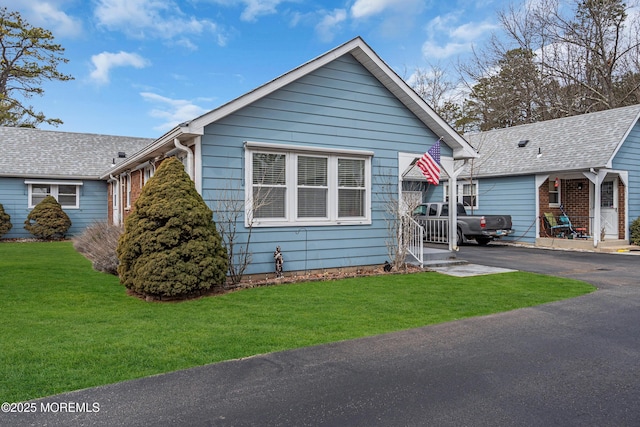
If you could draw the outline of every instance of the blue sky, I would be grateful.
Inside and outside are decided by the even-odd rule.
[[[157,138],[182,121],[189,120],[247,92],[357,36],[361,36],[397,73],[406,78],[417,67],[426,68],[428,63],[445,67],[469,54],[473,45],[483,43],[497,27],[496,11],[507,6],[508,0],[205,0],[11,0],[9,10],[18,10],[31,25],[49,29],[64,48],[69,63],[59,67],[60,71],[74,76],[75,80],[68,82],[48,82],[44,84],[45,95],[31,99],[31,104],[45,115],[62,119],[64,123],[56,128],[42,125],[43,129]]]

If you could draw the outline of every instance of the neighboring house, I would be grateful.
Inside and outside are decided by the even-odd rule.
[[[546,244],[544,237],[555,237],[564,230],[551,228],[544,214],[552,214],[555,219],[564,211],[569,217],[574,229],[583,229],[581,233],[597,247],[604,237],[605,241],[619,240],[628,242],[631,222],[640,215],[640,105],[632,106],[467,135],[467,139],[479,152],[480,158],[468,162],[458,179],[457,188],[458,200],[463,202],[477,214],[503,213],[512,215],[515,232],[509,239],[529,243]],[[432,197],[441,201],[444,195],[437,191]],[[571,234],[564,232],[565,238]]]
[[[72,225],[67,234],[71,236],[77,234],[94,221],[107,221],[107,183],[99,177],[113,164],[122,163],[126,158],[150,143],[151,139],[38,130],[28,128],[0,127],[0,203],[11,217],[13,228],[2,238],[28,238],[33,236],[24,229],[24,222],[31,209],[48,194],[56,198],[72,221]]]
[[[441,138],[442,168],[451,173],[454,161],[478,157],[471,146],[453,130],[360,38],[355,38],[323,55],[210,112],[176,127],[136,154],[102,175],[109,183],[110,219],[119,224],[131,210],[143,184],[163,158],[174,155],[181,158],[197,189],[214,212],[229,209],[229,202],[237,202],[241,214],[236,225],[240,231],[239,244],[246,240],[250,226],[252,261],[246,274],[274,272],[274,252],[279,245],[283,252],[285,272],[381,264],[389,258],[386,246],[389,236],[387,211],[390,203],[402,197],[401,172]]]

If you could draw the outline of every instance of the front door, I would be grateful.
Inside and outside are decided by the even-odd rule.
[[[610,180],[605,180],[601,186],[601,226],[604,230],[606,239],[618,239],[618,184],[617,179],[612,179]]]

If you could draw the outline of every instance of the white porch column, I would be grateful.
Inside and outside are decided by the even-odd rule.
[[[458,169],[454,171],[454,161],[452,157],[441,157],[441,166],[444,172],[446,172],[449,177],[448,197],[449,199],[448,203],[449,207],[449,228],[448,232],[449,242],[449,251],[458,251],[457,238],[457,178],[464,169],[464,165]]]
[[[594,185],[594,213],[593,228],[592,232],[593,236],[593,246],[597,247],[600,241],[600,236],[602,224],[601,217],[601,185],[607,174],[608,170],[597,170],[591,169],[591,172],[584,172],[584,176],[588,178]]]

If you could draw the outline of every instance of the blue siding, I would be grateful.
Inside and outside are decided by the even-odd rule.
[[[628,171],[629,180],[628,197],[628,201],[629,211],[627,215],[627,229],[630,225],[630,223],[640,216],[640,123],[636,123],[634,127],[613,160],[612,165],[614,169]]]
[[[96,221],[105,221],[107,217],[107,183],[103,181],[94,181],[84,180],[80,190],[79,209],[64,209],[72,221],[72,225],[66,236],[73,236],[81,233],[87,226]],[[24,229],[24,223],[30,211],[28,207],[28,188],[24,178],[0,178],[0,202],[3,206],[5,211],[11,216],[12,229],[1,238],[33,238],[31,234]]]
[[[536,221],[536,204],[535,199],[536,189],[534,176],[512,176],[514,177],[492,178],[480,179],[478,186],[478,208],[474,210],[474,214],[480,215],[501,214],[511,215],[515,233],[504,240],[506,241],[517,241],[529,243],[535,243]]]
[[[266,227],[254,228],[250,248],[254,258],[246,274],[274,272],[273,252],[277,246],[281,246],[285,262],[284,269],[290,271],[382,264],[388,257],[385,242],[388,238],[385,218],[385,205],[389,199],[397,197],[398,181],[398,151],[422,153],[439,138],[409,111],[363,67],[349,55],[338,59],[241,110],[206,127],[202,139],[203,197],[214,211],[216,201],[225,189],[236,189],[235,194],[244,197],[244,171],[244,141],[249,141],[306,146],[373,151],[372,166],[372,225]],[[246,230],[243,222],[237,226],[245,233],[240,237],[246,241]],[[451,148],[442,146],[442,155],[451,155]]]

